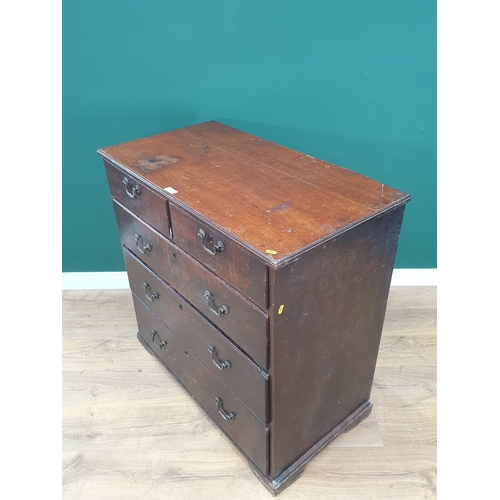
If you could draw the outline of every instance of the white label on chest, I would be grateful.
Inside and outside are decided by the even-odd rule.
[[[165,187],[164,190],[166,191],[170,194],[176,194],[178,191],[171,187]]]

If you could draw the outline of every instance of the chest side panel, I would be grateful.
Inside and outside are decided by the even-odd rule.
[[[271,477],[276,477],[350,414],[369,399],[373,378],[404,207],[400,207],[365,223],[314,249],[286,267],[271,272],[270,314],[271,322],[270,354],[271,440]]]

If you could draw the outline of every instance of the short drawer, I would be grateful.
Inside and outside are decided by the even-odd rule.
[[[109,164],[105,160],[105,166],[112,197],[164,235],[170,238],[172,233],[169,212],[168,201],[152,191],[134,177]]]
[[[267,373],[263,371],[236,347],[195,309],[166,283],[153,273],[138,259],[128,250],[124,248],[124,256],[131,289],[161,320],[193,353],[204,365],[213,374],[224,383],[253,414],[263,423],[267,424],[266,413]]]
[[[140,338],[160,360],[164,363],[204,409],[210,415],[241,450],[263,473],[267,475],[268,465],[268,428],[264,427],[217,378],[210,373],[205,367],[142,303],[134,295],[134,302]]]
[[[267,334],[268,316],[264,312],[178,247],[173,244],[115,201],[114,205],[122,243],[128,248],[207,318],[217,326],[260,366],[267,368]]]
[[[268,288],[267,275],[267,267],[246,252],[242,246],[231,240],[211,226],[171,203],[170,208],[171,221],[173,230],[173,236],[175,243],[237,289],[261,308],[267,309],[268,305],[267,292]]]

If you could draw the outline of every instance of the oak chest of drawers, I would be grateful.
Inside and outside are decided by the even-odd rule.
[[[280,491],[298,477],[308,461],[341,432],[351,429],[372,411],[369,400],[400,229],[408,195],[360,175],[215,122],[205,123],[101,149],[113,202],[137,318],[139,340],[168,369],[241,452],[257,476],[273,494]]]

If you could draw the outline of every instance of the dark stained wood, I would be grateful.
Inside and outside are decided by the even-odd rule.
[[[401,199],[405,194],[366,177],[346,169],[298,152],[215,122],[196,126],[196,133],[207,140],[217,142],[218,146],[237,155],[252,158],[278,171],[282,174],[293,177],[302,182],[310,184],[329,193],[334,190],[346,198],[375,210],[381,209]]]
[[[255,362],[264,368],[267,368],[267,315],[227,284],[200,264],[181,249],[173,244],[115,201],[115,210],[122,243],[138,256],[142,257],[145,263],[151,267],[181,295],[242,348]],[[135,234],[140,234],[143,240],[151,246],[151,250],[142,254],[136,251],[137,245],[134,238]],[[210,309],[219,308],[225,305],[229,313],[218,316]],[[212,297],[209,304],[204,294],[208,291]]]
[[[275,496],[299,478],[308,462],[313,458],[326,446],[343,432],[348,432],[370,415],[373,405],[369,402],[365,402],[321,439],[310,448],[291,465],[277,477],[273,479],[268,476],[263,476],[259,470],[252,466],[252,470],[268,490]]]
[[[191,352],[188,348],[179,341],[138,298],[134,296],[134,302],[140,337],[149,346],[151,350],[173,373],[183,384],[205,410],[231,438],[262,473],[267,474],[268,466],[267,459],[268,437],[268,429],[261,424],[234,396],[220,381],[209,372]],[[215,403],[215,398],[219,398],[222,402],[221,412],[226,415],[233,413],[234,419],[225,420]],[[156,332],[155,338],[150,335],[152,331]],[[184,410],[179,407],[179,413]]]
[[[140,351],[144,347],[137,339],[132,294],[124,290],[69,290],[63,292],[62,362],[63,390],[63,498],[70,500],[100,499],[105,487],[121,500],[148,499],[152,492],[168,500],[185,500],[195,493],[204,500],[218,500],[221,491],[230,492],[231,500],[264,500],[269,497],[221,436],[224,432],[212,428],[196,403],[176,387],[174,377],[162,371],[156,358]],[[397,500],[436,499],[436,287],[400,287],[391,287],[372,393],[373,413],[349,433],[339,436],[308,463],[298,481],[278,496],[283,499],[308,500],[356,499]]]
[[[154,189],[165,194],[167,198],[211,224],[222,233],[231,236],[272,267],[279,267],[314,245],[394,206],[406,203],[410,196],[365,177],[337,166],[279,146],[215,122],[209,122],[102,149],[98,152],[108,160],[139,176]],[[178,192],[170,195],[164,188],[172,188]],[[267,249],[277,253],[270,255]]]
[[[214,122],[209,122],[99,150],[105,160],[140,330],[139,338],[173,373],[244,454],[257,476],[274,495],[299,477],[306,463],[340,433],[351,429],[371,412],[369,401],[401,224],[408,195],[355,173]],[[135,179],[142,187],[145,203],[125,193],[122,175]],[[224,422],[213,400],[220,396],[228,413],[233,410],[237,418]],[[148,332],[153,328],[168,345],[154,346]],[[216,347],[216,358],[208,351],[208,346]],[[220,371],[223,359],[231,363]]]
[[[251,256],[242,246],[227,238],[219,231],[204,222],[197,219],[177,206],[171,205],[171,219],[175,243],[237,289],[243,294],[263,309],[267,309],[267,267],[260,261]],[[220,240],[224,245],[222,253],[214,250],[213,245],[217,245]],[[200,228],[206,233],[204,242],[198,235]],[[216,254],[214,256],[205,250],[204,245],[209,247],[207,248]],[[212,246],[207,242],[213,241]]]
[[[404,206],[367,222],[311,251],[291,264],[270,274],[271,286],[270,306],[271,336],[270,352],[271,444],[270,477],[275,478],[362,404],[369,400],[395,256]],[[283,313],[278,314],[281,304]]]
[[[133,176],[105,162],[105,167],[112,197],[121,204],[140,216],[144,220],[165,236],[170,237],[171,233],[168,205],[168,201],[149,189],[135,176]],[[135,193],[132,188],[137,184],[139,187],[140,193]],[[130,182],[126,187],[123,182],[124,178]],[[127,191],[136,196],[132,198],[127,193]]]
[[[124,256],[131,289],[160,319],[168,328],[175,335],[186,345],[208,370],[225,384],[238,398],[263,424],[267,423],[266,405],[267,395],[267,374],[246,356],[229,340],[166,283],[153,273],[129,251],[125,247]],[[229,362],[229,366],[220,369],[214,364],[213,359],[221,366],[223,361]],[[143,283],[149,283],[148,297],[144,294]],[[156,300],[150,301],[151,293],[159,294]],[[210,345],[215,348],[213,355],[209,350]]]

